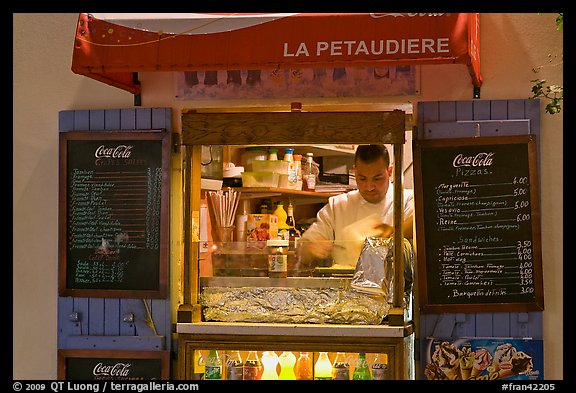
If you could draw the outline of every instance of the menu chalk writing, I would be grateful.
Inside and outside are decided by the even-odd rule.
[[[165,297],[166,254],[167,186],[167,157],[169,153],[166,133],[160,132],[99,133],[61,133],[61,208],[63,215],[61,229],[61,293],[74,293],[78,296],[81,290],[89,291],[83,295],[126,297],[137,295],[145,295],[149,297]]]
[[[465,311],[522,311],[543,309],[537,161],[534,138],[530,134],[520,136],[467,138],[415,141],[414,148],[417,242],[421,251],[418,256],[419,270],[423,276],[420,303],[424,311],[460,312]]]

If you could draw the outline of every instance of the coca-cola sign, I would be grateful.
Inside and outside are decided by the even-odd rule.
[[[131,363],[124,363],[120,362],[113,364],[106,365],[100,362],[95,365],[93,369],[93,373],[94,377],[108,377],[112,378],[123,377],[128,377],[129,375]]]
[[[460,153],[454,157],[452,164],[454,168],[465,166],[471,166],[475,167],[482,166],[491,166],[493,162],[492,158],[494,154],[493,152],[479,152],[478,154],[466,156]]]
[[[95,152],[95,158],[129,158],[131,153],[132,145],[127,145],[121,144],[114,147],[108,147],[104,145],[100,145]]]

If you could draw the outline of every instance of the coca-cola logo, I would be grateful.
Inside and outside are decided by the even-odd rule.
[[[97,363],[93,369],[93,375],[96,376],[121,377],[126,377],[129,375],[131,363],[118,363],[114,364],[106,365],[102,363]]]
[[[471,166],[475,167],[482,166],[491,166],[493,162],[492,158],[494,154],[493,152],[480,152],[475,155],[465,156],[461,153],[454,157],[453,163],[453,167]]]
[[[95,158],[130,158],[131,150],[133,146],[129,145],[120,145],[113,147],[106,147],[105,145],[101,145],[96,149],[95,154]]]

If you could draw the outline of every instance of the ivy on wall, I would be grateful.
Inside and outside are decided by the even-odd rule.
[[[562,107],[563,97],[563,85],[549,85],[545,79],[534,79],[530,81],[534,84],[531,90],[533,94],[531,98],[533,99],[538,98],[544,98],[547,102],[545,109],[546,112],[552,115],[560,112]],[[563,13],[559,13],[555,20],[556,26],[556,30],[561,33],[563,32]],[[532,69],[533,73],[538,73],[544,66],[540,66]],[[563,54],[561,54],[560,62],[551,65],[557,66],[563,64]],[[554,60],[554,56],[548,54],[550,64]]]

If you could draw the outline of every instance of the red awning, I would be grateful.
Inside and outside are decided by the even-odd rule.
[[[455,63],[468,66],[474,87],[481,87],[479,35],[479,13],[418,13],[314,14],[310,13],[206,14],[93,14],[83,13],[79,15],[72,61],[72,71],[137,94],[141,88],[133,76],[135,72],[213,70],[235,70],[320,67],[347,67],[377,65],[417,65]]]

